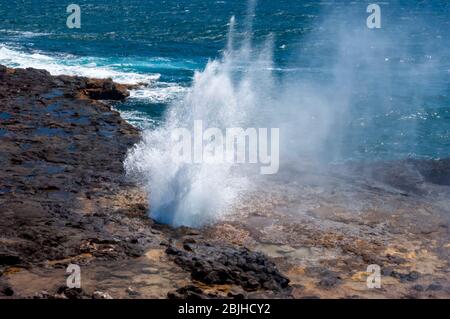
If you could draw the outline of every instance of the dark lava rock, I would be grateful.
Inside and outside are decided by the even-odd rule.
[[[392,267],[383,267],[381,270],[381,274],[384,276],[391,276],[391,275],[394,270],[394,268]]]
[[[321,287],[326,288],[330,288],[335,286],[341,283],[341,278],[338,274],[331,271],[323,271],[321,274],[322,279],[319,281],[318,285]]]
[[[126,291],[130,296],[135,297],[139,296],[140,294],[140,293],[131,287],[128,287],[126,290]]]
[[[329,288],[333,287],[340,283],[340,279],[338,277],[334,276],[329,276],[331,277],[326,277],[320,280],[318,284],[320,287]]]
[[[111,79],[103,80],[92,80],[92,79],[87,82],[87,88],[83,91],[90,99],[97,100],[123,100],[129,96],[128,88],[127,86],[114,83]]]
[[[285,291],[289,290],[289,279],[284,276],[280,273],[272,262],[268,260],[266,256],[258,252],[253,252],[245,248],[239,248],[228,246],[212,246],[205,243],[197,243],[194,248],[192,245],[189,250],[180,250],[170,245],[166,250],[166,253],[173,256],[175,263],[191,273],[192,279],[208,284],[232,284],[240,286],[248,291],[263,289],[277,291]]]
[[[7,266],[18,265],[22,263],[22,259],[17,255],[12,253],[8,253],[4,252],[5,253],[0,252],[0,265]]]
[[[402,264],[406,262],[406,260],[405,259],[398,256],[391,255],[387,255],[387,259],[390,263],[397,264]]]
[[[9,297],[14,295],[14,291],[10,286],[6,285],[7,286],[0,286],[0,294],[4,294],[2,295]]]
[[[64,297],[68,299],[90,299],[94,297],[92,296],[87,293],[81,288],[69,288],[65,286],[60,286],[62,287],[58,288],[56,294],[57,294]]]
[[[322,288],[331,288],[336,286],[340,284],[342,280],[339,274],[322,267],[309,267],[305,270],[308,276],[312,276],[319,277],[320,279],[318,283],[318,286]]]
[[[413,288],[411,289],[417,290],[415,291],[421,292],[425,290],[423,286],[421,285],[415,285],[411,287]]]
[[[230,292],[226,295],[229,297],[233,299],[242,300],[240,299],[245,299],[245,295],[241,293],[238,293]]]
[[[139,238],[154,238],[148,226],[151,222],[142,218],[141,207],[124,201],[113,208],[110,204],[118,193],[135,187],[124,179],[123,161],[129,148],[140,140],[139,131],[121,119],[120,114],[107,105],[89,98],[90,91],[99,98],[120,99],[127,95],[125,87],[108,80],[92,80],[80,77],[52,76],[46,71],[33,69],[13,69],[0,67],[0,126],[0,166],[6,169],[0,170],[0,235],[9,242],[7,248],[0,244],[0,267],[19,265],[35,265],[47,260],[58,260],[88,252],[97,258],[113,260],[141,255],[147,242]],[[140,205],[147,206],[143,196]],[[105,203],[98,205],[99,198]],[[127,242],[126,238],[137,238]],[[112,241],[113,236],[120,241]],[[114,226],[108,229],[104,225]]]
[[[435,283],[433,283],[429,285],[426,290],[429,291],[439,291],[443,289],[443,286],[439,284]]]
[[[167,296],[168,296],[169,299],[180,299],[193,300],[208,299],[208,296],[204,294],[203,290],[196,286],[192,285],[187,285],[187,286],[177,289],[176,292],[169,292]]]
[[[175,248],[176,247],[170,246],[165,250],[166,254],[171,255],[179,256],[182,255],[182,251]]]
[[[409,273],[403,274],[405,273],[400,273],[396,271],[392,271],[391,276],[398,279],[403,283],[404,282],[410,282],[415,281],[419,278],[419,274],[417,271],[413,271]]]

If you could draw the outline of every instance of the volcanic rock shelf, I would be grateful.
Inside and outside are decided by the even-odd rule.
[[[161,298],[180,296],[181,291],[185,297],[267,296],[289,296],[288,281],[263,254],[255,255],[260,266],[245,268],[245,258],[253,254],[229,243],[216,248],[208,244],[198,232],[186,228],[174,229],[156,224],[147,217],[148,206],[146,195],[131,181],[126,179],[122,164],[127,152],[140,138],[139,131],[122,119],[118,113],[102,100],[123,100],[129,95],[127,86],[104,80],[65,76],[51,76],[46,70],[26,69],[12,69],[0,65],[0,298],[100,298]],[[227,288],[210,286],[196,280],[195,260],[203,260],[203,267],[226,278]],[[65,268],[72,262],[81,266],[81,289],[67,289]],[[203,254],[206,248],[220,258],[222,250],[244,262],[228,266]],[[182,250],[185,239],[192,244],[183,257],[186,265],[169,254],[171,246]],[[270,272],[266,269],[263,265],[270,265]]]

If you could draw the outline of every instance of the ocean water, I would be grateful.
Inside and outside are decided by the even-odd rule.
[[[450,1],[384,1],[380,3],[382,11],[382,29],[369,31],[365,25],[367,3],[354,1],[261,0],[257,3],[253,18],[253,46],[258,47],[270,33],[273,37],[273,76],[302,85],[313,86],[325,96],[339,95],[346,90],[345,101],[339,101],[334,108],[344,109],[333,134],[324,137],[323,157],[330,161],[387,159],[411,157],[436,158],[450,156]],[[245,33],[247,2],[240,0],[204,1],[196,0],[161,1],[153,0],[77,0],[82,10],[81,29],[68,29],[66,25],[66,3],[56,0],[35,0],[12,1],[0,0],[0,63],[12,66],[44,68],[55,74],[75,74],[99,77],[110,77],[119,82],[148,84],[145,88],[132,92],[132,99],[117,107],[129,121],[142,127],[151,128],[160,123],[169,104],[184,96],[192,83],[194,72],[203,70],[209,60],[219,58],[225,48],[230,17],[235,15],[237,23],[236,33],[238,37]],[[283,108],[275,103],[273,108]],[[335,81],[343,81],[341,87]],[[309,136],[298,136],[305,140]]]

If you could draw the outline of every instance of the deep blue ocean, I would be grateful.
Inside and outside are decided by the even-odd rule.
[[[0,0],[0,63],[11,66],[44,68],[55,74],[69,74],[96,77],[111,77],[117,81],[127,83],[145,83],[145,87],[135,91],[127,102],[115,106],[130,123],[146,128],[151,128],[160,123],[168,106],[184,96],[192,83],[195,70],[202,72],[209,60],[220,58],[226,45],[230,17],[235,15],[237,23],[237,36],[243,36],[245,21],[253,20],[253,46],[257,48],[270,34],[274,37],[273,54],[273,74],[285,83],[313,83],[316,91],[322,87],[331,105],[336,94],[336,108],[342,108],[342,114],[332,126],[336,133],[326,138],[324,150],[339,149],[328,156],[328,160],[423,158],[450,157],[450,1],[443,0],[403,1],[385,0],[381,2],[382,29],[369,30],[366,24],[368,4],[376,1],[259,0],[252,18],[246,18],[248,2],[241,0],[206,1],[202,0],[75,0],[71,1],[51,0]],[[81,7],[81,29],[68,29],[66,8],[72,2]],[[275,100],[274,109],[283,109]],[[309,136],[298,136],[305,140]]]

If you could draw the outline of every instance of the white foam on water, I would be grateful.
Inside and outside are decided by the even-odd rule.
[[[127,84],[138,84],[142,83],[149,84],[159,80],[160,74],[143,74],[132,72],[125,72],[106,66],[102,66],[94,59],[88,59],[75,57],[70,55],[52,56],[37,51],[28,53],[5,45],[0,45],[0,64],[12,67],[45,69],[53,75],[64,75],[81,76],[93,78],[111,78],[118,83]]]
[[[31,38],[36,37],[47,36],[51,35],[51,33],[39,32],[24,31],[12,30],[4,29],[0,29],[0,33],[3,33],[7,35],[20,37],[23,38]]]
[[[142,129],[147,129],[154,128],[158,123],[158,121],[150,117],[147,113],[135,110],[118,110],[121,114],[122,118],[126,119],[125,120],[133,125]]]
[[[154,85],[150,87],[144,87],[134,90],[130,91],[130,98],[142,100],[149,103],[167,103],[180,97],[186,93],[187,89],[175,83],[165,83],[159,82]]]
[[[132,63],[123,64],[117,63],[109,64],[105,59],[89,57],[78,57],[70,54],[54,55],[47,54],[39,51],[25,52],[19,48],[9,46],[0,44],[0,64],[11,67],[44,69],[48,71],[53,75],[63,75],[80,76],[103,79],[110,78],[118,83],[127,84],[142,84],[142,86],[130,92],[130,97],[134,99],[140,100],[144,103],[167,103],[181,97],[187,89],[175,83],[159,82],[160,74],[155,73],[151,74],[146,74],[129,71],[120,70],[121,67],[128,67],[133,66]],[[170,64],[167,60],[164,64]]]

